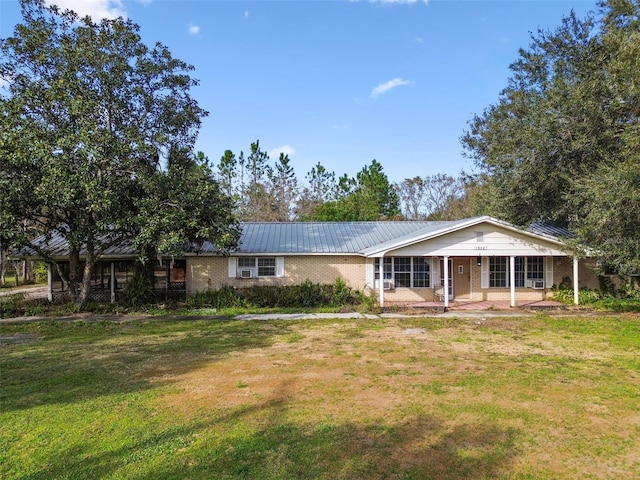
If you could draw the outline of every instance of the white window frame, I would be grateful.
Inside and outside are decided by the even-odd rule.
[[[526,288],[528,280],[544,280],[546,271],[545,266],[545,256],[530,256],[519,256],[515,257],[515,274],[516,288]],[[497,256],[495,257],[486,257],[487,261],[486,265],[488,280],[486,287],[483,284],[483,288],[510,288],[510,264],[508,256]],[[504,281],[504,285],[495,285],[497,280],[495,277],[496,273],[502,274],[502,271],[496,272],[491,268],[496,259],[503,259],[505,267],[504,273],[505,277]],[[540,258],[542,262],[537,265],[541,268],[535,270],[529,267],[534,265],[534,258],[536,264]]]
[[[422,257],[382,257],[384,260],[384,273],[383,271],[384,280],[391,280],[396,288],[427,289],[433,285],[433,275],[430,258]],[[374,278],[375,285],[378,286],[380,279],[380,257],[376,257],[373,264]],[[401,274],[408,274],[410,286],[399,285],[396,281],[396,273]],[[427,274],[426,286],[415,286],[415,274]],[[410,259],[409,270],[397,271],[396,268],[400,268],[400,262],[396,263],[396,259]],[[416,271],[416,258],[424,259],[427,267],[427,271]]]
[[[229,278],[235,278],[238,271],[250,269],[253,273],[252,278],[269,278],[284,277],[284,257],[269,256],[251,257],[241,257],[229,257]],[[264,273],[271,270],[273,273],[266,274]]]

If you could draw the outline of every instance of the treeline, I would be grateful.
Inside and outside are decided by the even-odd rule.
[[[338,175],[318,162],[301,180],[296,173],[289,157],[282,152],[274,162],[261,148],[259,140],[255,140],[246,155],[243,150],[237,155],[231,150],[226,150],[215,167],[215,174],[223,192],[232,198],[238,218],[242,221],[284,222],[291,221],[366,221],[389,220],[445,220],[465,217],[476,213],[480,208],[470,200],[472,191],[476,188],[473,179],[464,176],[456,177],[440,174],[417,176],[395,183],[389,180],[380,163],[374,159],[352,177],[346,174]]]

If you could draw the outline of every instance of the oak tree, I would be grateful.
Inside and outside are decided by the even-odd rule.
[[[173,149],[190,150],[194,144],[202,117],[207,114],[190,95],[190,89],[198,83],[190,75],[193,67],[173,57],[167,48],[158,42],[151,49],[142,42],[137,24],[125,19],[93,21],[90,17],[80,18],[73,12],[46,5],[43,0],[21,0],[23,20],[16,27],[12,37],[0,40],[0,76],[8,86],[0,99],[0,227],[5,238],[10,234],[15,244],[37,246],[12,226],[22,221],[32,222],[47,232],[58,231],[68,243],[70,251],[70,271],[59,269],[76,302],[83,306],[87,301],[94,264],[105,250],[124,241],[133,241],[148,229],[137,223],[142,207],[153,211],[151,218],[161,218],[174,208],[162,198],[153,196],[169,151]],[[186,230],[176,223],[159,220],[163,225],[172,225],[172,230],[194,237],[213,231],[207,228]],[[225,236],[229,228],[227,215],[221,214],[214,230]],[[39,249],[38,254],[52,261],[52,251]],[[153,210],[146,204],[151,198],[158,200]],[[214,209],[218,197],[208,198]]]

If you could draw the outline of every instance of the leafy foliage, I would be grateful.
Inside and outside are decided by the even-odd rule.
[[[308,280],[298,285],[277,286],[273,285],[255,285],[250,287],[236,288],[226,285],[217,290],[210,290],[196,293],[188,299],[189,305],[200,308],[205,307],[222,308],[239,307],[294,308],[308,308],[312,307],[353,305],[361,302],[361,294],[350,289],[341,278],[336,278],[335,284],[314,284]]]
[[[163,172],[163,159],[169,151],[187,152],[193,146],[202,117],[207,114],[190,95],[190,88],[198,83],[188,75],[193,67],[173,57],[162,43],[149,48],[141,42],[138,26],[129,20],[104,20],[95,24],[90,17],[80,18],[73,12],[46,6],[43,0],[22,0],[23,23],[16,26],[14,36],[0,41],[0,77],[8,81],[8,95],[0,98],[0,236],[18,245],[30,245],[44,258],[53,260],[51,252],[39,249],[30,242],[32,235],[16,227],[27,222],[47,232],[58,231],[69,244],[71,268],[68,275],[59,269],[77,303],[86,303],[91,275],[97,258],[110,247],[133,238],[138,245],[149,245],[150,241],[173,237],[173,243],[214,233],[212,240],[220,240],[223,247],[232,245],[235,233],[229,230],[227,206],[206,173],[190,166]],[[216,204],[222,214],[215,217],[224,223],[211,224],[212,219],[201,210],[193,212],[188,193],[200,194],[204,191],[207,209]],[[169,201],[169,197],[184,203],[182,211]],[[185,180],[190,180],[191,192],[184,192]],[[194,226],[195,219],[202,221],[201,226]],[[187,179],[178,174],[188,172]]]
[[[384,172],[381,164],[374,159],[371,164],[364,167],[353,179],[345,175],[338,180],[336,200],[326,202],[316,206],[311,215],[304,220],[319,221],[373,221],[400,216],[398,195]]]
[[[599,14],[580,19],[572,12],[555,32],[538,31],[529,48],[520,50],[519,58],[511,65],[512,75],[498,102],[473,118],[462,140],[469,156],[474,159],[491,191],[489,213],[519,225],[542,219],[568,226],[578,234],[577,245],[589,245],[605,263],[618,266],[621,271],[640,271],[640,250],[636,232],[640,226],[640,216],[637,210],[640,181],[637,172],[640,165],[640,117],[638,113],[640,69],[640,6],[636,0],[601,1]]]

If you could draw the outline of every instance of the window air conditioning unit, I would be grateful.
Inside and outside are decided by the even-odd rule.
[[[530,283],[530,288],[537,289],[543,289],[545,288],[545,284],[544,280],[531,280]]]
[[[395,286],[393,281],[391,280],[384,280],[383,285],[383,289],[386,290],[391,290],[395,289]]]
[[[246,279],[252,278],[253,276],[253,270],[249,269],[241,269],[240,272],[239,278]]]

